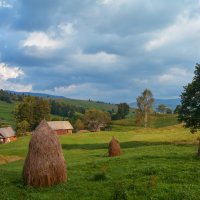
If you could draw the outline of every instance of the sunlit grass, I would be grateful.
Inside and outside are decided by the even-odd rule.
[[[134,129],[123,129],[119,131],[120,127],[118,125],[118,131],[75,134],[71,136],[63,136],[59,137],[67,164],[68,172],[68,183],[54,186],[49,188],[38,189],[24,186],[22,181],[21,174],[23,165],[23,161],[11,162],[0,166],[0,199],[84,199],[111,199],[118,195],[125,196],[129,199],[194,199],[198,199],[200,190],[199,188],[200,182],[200,162],[195,155],[197,151],[197,138],[199,134],[193,135],[188,131],[179,125],[157,129],[153,128],[145,129],[140,128]],[[27,151],[30,136],[19,138],[16,142],[0,145],[0,155],[5,156],[17,156],[25,158]],[[114,158],[107,157],[107,151],[108,143],[113,135],[120,141],[122,152],[122,156]]]

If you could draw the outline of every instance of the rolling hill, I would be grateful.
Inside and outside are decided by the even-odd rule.
[[[76,106],[79,106],[87,109],[90,108],[94,108],[104,110],[106,111],[114,109],[115,110],[117,109],[117,105],[110,103],[103,102],[99,101],[87,100],[73,99],[67,98],[63,96],[59,96],[53,95],[42,93],[24,92],[7,91],[13,94],[22,95],[32,96],[45,98],[52,99],[56,99],[54,100],[59,101],[68,104]]]

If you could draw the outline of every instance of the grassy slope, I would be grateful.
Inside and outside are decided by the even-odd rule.
[[[159,114],[156,115],[151,117],[152,119],[150,125],[150,127],[154,128],[158,128],[163,127],[176,125],[178,124],[177,117],[178,116],[171,114],[173,115],[157,115]],[[118,120],[113,121],[114,126],[115,125],[124,126],[135,126],[135,117],[133,116],[131,117],[126,119]]]
[[[115,110],[117,110],[117,106],[113,104],[103,103],[100,102],[100,103],[92,101],[83,100],[67,99],[61,99],[57,101],[59,101],[65,102],[65,103],[77,106],[79,106],[83,107],[87,109],[88,108],[94,108],[104,110],[106,111],[114,109]]]
[[[1,101],[0,102],[0,119],[1,119],[7,123],[11,125],[14,125],[14,117],[13,115],[14,109],[16,105],[16,103],[8,103]]]
[[[94,108],[104,110],[110,110],[118,108],[115,105],[111,104],[98,103],[90,101],[76,100],[70,100],[66,99],[66,100],[65,100],[62,99],[57,101],[64,101],[66,103],[71,104],[77,106],[81,106],[85,108]],[[16,103],[11,103],[11,104],[1,101],[0,102],[0,119],[1,119],[7,123],[13,126],[15,125],[14,123],[14,119],[13,112],[16,105]],[[54,117],[59,118],[59,116],[53,115],[52,114],[53,119]]]
[[[122,193],[124,192],[128,195],[128,199],[199,199],[200,169],[199,160],[194,156],[197,149],[196,142],[197,135],[193,135],[179,126],[175,126],[157,129],[136,129],[132,131],[120,132],[113,132],[89,133],[73,135],[68,137],[64,136],[60,137],[65,158],[66,158],[68,167],[68,183],[55,186],[49,188],[37,189],[23,186],[21,175],[23,161],[19,161],[2,165],[0,165],[0,199],[81,199],[86,200],[93,199],[97,200],[108,199],[113,196],[115,190]],[[16,142],[4,145],[0,145],[0,155],[25,157],[30,137],[24,138],[19,138]],[[107,158],[107,144],[114,134],[120,140],[122,149],[122,156],[115,158]],[[93,177],[97,174],[105,171],[107,178],[106,180],[94,180]],[[119,187],[115,185],[124,185]]]

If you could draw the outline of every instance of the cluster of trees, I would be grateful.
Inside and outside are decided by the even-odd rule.
[[[106,112],[94,109],[90,109],[86,111],[83,108],[69,105],[52,100],[50,101],[43,98],[35,97],[27,96],[29,97],[24,97],[23,101],[18,104],[14,112],[15,116],[17,133],[19,135],[24,135],[26,132],[33,131],[40,122],[40,121],[44,119],[48,120],[52,119],[50,114],[56,114],[61,116],[66,117],[71,121],[77,130],[85,129],[85,128],[91,131],[96,131],[101,128],[105,128],[109,126],[111,122],[111,116]],[[78,116],[77,111],[79,114]]]
[[[33,97],[29,96],[30,97],[24,97],[23,101],[17,105],[17,106],[14,113],[15,116],[17,133],[18,135],[22,135],[26,133],[27,131],[31,131],[35,129],[38,124],[39,124],[41,120],[46,119],[46,120],[50,120],[50,106],[48,100],[46,100],[42,98],[37,97]]]
[[[88,110],[87,110],[83,118],[83,123],[85,128],[86,127],[88,130],[93,131],[97,131],[101,129],[105,129],[105,128],[110,126],[111,122],[111,118],[109,114],[106,112],[99,110],[94,109],[90,109]]]
[[[119,103],[121,104],[117,104],[117,113],[115,113],[113,109],[112,113],[111,111],[110,114],[112,118],[112,120],[124,119],[129,113],[130,109],[130,106],[126,103]]]
[[[160,104],[157,109],[158,112],[164,114],[172,114],[173,113],[172,109],[171,109],[165,105],[164,104]]]
[[[83,107],[79,107],[72,105],[67,104],[63,102],[61,102],[54,100],[49,100],[50,105],[51,109],[51,114],[62,116],[63,118],[67,118],[73,120],[75,120],[77,116],[75,115],[78,113],[84,114],[85,113],[85,109]]]
[[[22,100],[22,96],[20,95],[15,94],[7,91],[5,91],[1,89],[0,92],[0,100],[8,103],[12,103],[14,101],[18,101]]]

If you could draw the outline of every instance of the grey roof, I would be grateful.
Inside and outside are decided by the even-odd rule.
[[[50,121],[48,122],[47,122],[51,129],[54,130],[72,130],[73,128],[69,121]]]
[[[13,127],[7,127],[3,128],[0,128],[0,138],[7,138],[15,136],[15,131],[11,128]]]

